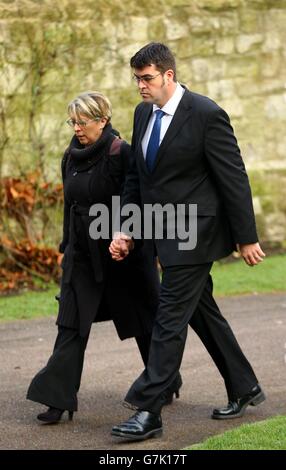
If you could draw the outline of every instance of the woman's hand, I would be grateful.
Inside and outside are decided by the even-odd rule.
[[[124,259],[134,247],[134,243],[132,239],[127,235],[121,232],[115,232],[113,238],[113,240],[110,245],[109,250],[111,254],[113,260],[118,261],[120,261]]]

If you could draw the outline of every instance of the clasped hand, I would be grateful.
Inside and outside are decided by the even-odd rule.
[[[116,261],[120,261],[124,259],[134,247],[134,241],[127,235],[122,232],[116,232],[115,234],[114,232],[113,240],[110,245],[109,248],[110,254],[111,252],[112,259]]]

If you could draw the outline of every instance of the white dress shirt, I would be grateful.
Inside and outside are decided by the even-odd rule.
[[[155,120],[155,111],[160,109],[166,113],[161,120],[160,141],[160,145],[173,118],[174,114],[185,91],[183,87],[177,82],[177,85],[175,91],[172,96],[162,108],[160,108],[155,104],[153,104],[153,112],[149,120],[146,131],[142,140],[142,150],[145,159],[146,155],[148,144],[153,127]]]

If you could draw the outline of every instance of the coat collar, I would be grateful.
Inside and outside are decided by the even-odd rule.
[[[92,166],[94,165],[107,153],[112,141],[114,138],[112,131],[112,125],[108,124],[104,129],[102,134],[99,140],[92,144],[88,146],[84,146],[79,142],[78,138],[74,135],[70,143],[68,151],[70,152],[72,166],[77,172],[86,171]]]

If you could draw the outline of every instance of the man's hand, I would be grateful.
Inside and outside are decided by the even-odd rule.
[[[132,239],[127,235],[121,232],[115,232],[113,238],[113,240],[110,245],[109,250],[111,254],[113,260],[118,261],[120,261],[124,259],[134,247],[134,243]]]
[[[262,250],[258,242],[257,243],[249,244],[237,244],[237,249],[239,253],[240,253],[244,260],[249,266],[253,266],[256,265],[261,262],[266,255],[265,254]]]

